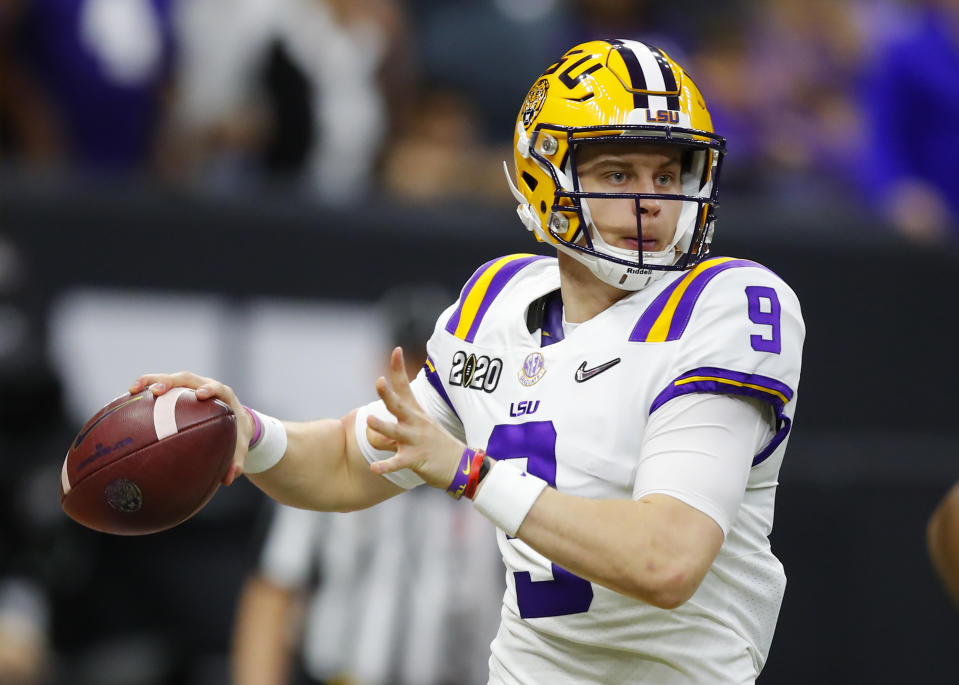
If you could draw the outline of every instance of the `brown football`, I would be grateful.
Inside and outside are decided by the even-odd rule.
[[[61,470],[60,501],[65,512],[76,521],[95,530],[118,535],[143,535],[171,528],[191,517],[207,503],[217,490],[231,465],[236,442],[236,418],[230,406],[218,400],[198,400],[193,390],[177,387],[156,398],[149,389],[115,399],[100,410],[85,424],[71,444]]]

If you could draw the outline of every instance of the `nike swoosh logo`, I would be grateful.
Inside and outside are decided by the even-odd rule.
[[[621,359],[619,357],[604,363],[590,369],[586,369],[587,362],[583,362],[576,371],[574,376],[576,381],[581,383],[594,377],[620,363]]]
[[[104,414],[100,417],[77,436],[73,445],[74,449],[78,448],[83,441],[94,428],[108,417],[119,410],[128,405],[143,398],[144,396],[142,392],[141,393],[119,404]]]

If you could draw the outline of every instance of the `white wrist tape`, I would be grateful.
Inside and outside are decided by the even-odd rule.
[[[285,427],[280,420],[248,408],[260,423],[261,431],[260,436],[249,449],[243,470],[247,474],[255,474],[263,472],[273,467],[281,460],[285,453],[288,441]]]
[[[375,449],[369,441],[367,434],[367,417],[371,414],[384,421],[396,423],[396,417],[392,415],[380,399],[371,403],[358,408],[354,423],[354,432],[359,450],[370,464],[395,456],[395,451]],[[384,478],[405,489],[410,489],[423,484],[423,479],[410,469],[406,468],[382,475]]]
[[[503,461],[497,461],[482,481],[482,485],[473,502],[475,508],[510,536],[515,536],[533,505],[547,485],[545,481],[520,470],[510,463]]]

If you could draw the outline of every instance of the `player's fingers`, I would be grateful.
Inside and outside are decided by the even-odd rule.
[[[237,437],[233,460],[230,468],[223,478],[222,483],[227,486],[231,484],[244,473],[244,466],[248,451],[249,442],[252,435],[252,418],[246,410],[241,407],[237,413]],[[249,426],[244,420],[249,419]]]
[[[149,387],[155,395],[162,395],[173,387],[186,387],[195,389],[212,380],[190,372],[183,371],[170,374],[146,374],[137,379],[131,388],[136,387],[138,392]]]
[[[415,401],[411,391],[405,365],[402,347],[398,346],[392,351],[390,361],[390,382],[394,392],[405,401]]]
[[[403,458],[398,455],[384,460],[381,460],[371,463],[370,467],[373,472],[380,475],[397,471],[405,468],[409,468],[410,466]]]
[[[230,404],[240,406],[237,398],[232,388],[220,382],[210,379],[203,379],[206,381],[195,388],[197,398],[203,400],[215,397],[223,400]]]
[[[144,374],[137,378],[131,385],[129,389],[130,394],[135,394],[159,382],[161,378],[167,378],[170,374]]]
[[[379,377],[376,382],[376,387],[377,393],[384,403],[389,411],[400,421],[407,419],[409,415],[407,409],[399,395],[388,385],[385,377]]]
[[[396,451],[398,447],[396,441],[389,439],[379,432],[375,430],[368,425],[366,431],[367,439],[374,449],[381,450]]]
[[[222,481],[223,485],[228,486],[230,485],[243,474],[243,465],[245,460],[246,450],[243,450],[242,456],[239,455],[239,448],[234,458],[233,463]]]
[[[384,437],[388,440],[396,442],[400,442],[404,440],[405,434],[403,427],[399,424],[383,420],[373,415],[367,416],[367,427]]]

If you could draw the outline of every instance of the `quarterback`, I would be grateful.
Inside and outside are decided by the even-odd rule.
[[[753,683],[767,658],[785,586],[785,575],[769,544],[778,476],[794,415],[804,332],[797,296],[776,274],[754,261],[710,255],[725,140],[714,132],[702,94],[684,69],[654,46],[627,40],[586,42],[571,49],[535,81],[520,110],[514,132],[514,166],[509,181],[523,225],[557,255],[512,254],[481,264],[437,322],[428,344],[429,361],[411,383],[403,372],[402,349],[393,350],[388,377],[377,380],[378,400],[338,419],[286,423],[243,406],[228,385],[187,372],[142,375],[131,388],[132,393],[151,385],[157,395],[179,385],[230,403],[239,418],[235,463],[227,482],[244,473],[270,496],[292,506],[342,512],[367,507],[424,483],[470,502],[495,524],[507,578],[500,628],[491,646],[489,683],[525,685],[564,683]]]

